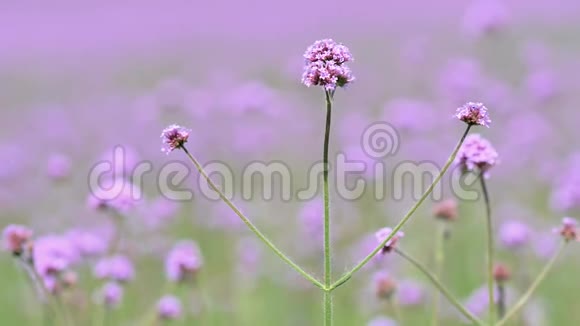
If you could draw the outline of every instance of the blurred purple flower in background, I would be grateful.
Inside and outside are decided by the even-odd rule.
[[[62,180],[68,177],[71,172],[72,164],[71,159],[67,156],[63,154],[58,153],[54,153],[48,158],[47,165],[47,174],[50,179],[58,181],[58,180]]]
[[[551,201],[553,208],[561,212],[569,211],[580,208],[580,154],[574,154],[564,166],[562,166],[558,174],[554,178],[554,183],[552,193]]]
[[[538,258],[543,259],[547,259],[551,258],[557,249],[559,241],[557,237],[551,232],[547,231],[547,232],[540,233],[536,235],[532,244],[533,246],[534,252]]]
[[[168,280],[175,282],[182,282],[192,279],[203,265],[203,260],[201,253],[197,244],[190,240],[182,240],[173,247],[167,256],[165,263],[165,270]]]
[[[305,61],[305,66],[302,78],[302,83],[307,86],[322,86],[328,91],[334,91],[337,86],[341,88],[355,79],[346,63],[354,60],[348,48],[341,44],[337,43],[331,39],[323,39],[316,42],[307,49],[304,55]]]
[[[498,239],[501,245],[509,249],[516,249],[521,248],[529,244],[532,235],[530,227],[525,223],[521,221],[517,220],[510,220],[502,223],[499,228],[498,235]]]
[[[405,234],[401,231],[399,231],[391,237],[385,244],[381,252],[382,253],[384,254],[390,252],[395,249],[399,240],[405,236]],[[386,240],[391,233],[392,233],[393,229],[386,227],[378,230],[375,234],[375,236],[378,242],[381,243]]]
[[[474,0],[466,10],[463,17],[462,24],[465,31],[468,35],[476,37],[498,32],[503,29],[509,24],[510,16],[508,9],[502,1],[496,0]]]
[[[487,286],[482,286],[472,292],[464,304],[466,308],[476,316],[481,316],[485,314],[488,308],[489,302],[489,298]],[[495,291],[494,294],[495,295],[494,302],[497,302],[497,291]]]
[[[113,308],[118,307],[123,297],[124,290],[122,286],[121,286],[116,282],[106,282],[94,295],[94,299],[96,303],[104,305],[109,308]]]
[[[396,127],[398,131],[419,132],[423,132],[435,126],[429,122],[434,121],[436,113],[432,105],[424,101],[407,98],[396,98],[390,100],[384,105],[382,119],[392,124]]]
[[[42,277],[54,277],[67,270],[78,261],[79,257],[73,246],[68,238],[60,235],[46,235],[38,238],[34,241],[33,258],[33,262],[36,272]]]
[[[115,178],[113,179],[107,179],[100,183],[96,188],[90,188],[91,192],[87,199],[87,204],[89,208],[97,210],[104,210],[109,209],[120,214],[127,214],[139,204],[142,200],[142,190],[134,184],[121,178]]]
[[[484,177],[489,178],[489,170],[497,164],[499,156],[489,141],[485,139],[478,134],[471,134],[466,137],[455,159],[455,163],[463,173],[472,172],[478,172],[482,173]]]
[[[531,72],[527,77],[525,81],[525,85],[527,93],[527,95],[533,98],[540,103],[544,103],[552,99],[557,96],[560,90],[560,86],[558,80],[554,71],[550,69],[546,68],[542,68]]]
[[[299,225],[300,225],[302,231],[306,237],[306,239],[313,239],[317,242],[322,239],[323,221],[323,217],[324,213],[323,208],[323,204],[321,199],[318,197],[305,203],[304,203],[298,214]]]
[[[263,264],[262,257],[262,246],[255,238],[243,238],[238,241],[236,253],[237,261],[237,266],[234,278],[239,281],[239,278],[242,278],[244,284],[248,285],[253,281],[257,279],[265,273],[264,269],[262,268]]]
[[[12,224],[5,227],[2,233],[2,240],[3,248],[8,251],[16,255],[19,255],[26,250],[25,245],[32,240],[33,232],[32,230],[25,226]]]
[[[562,225],[558,228],[554,228],[553,232],[560,235],[567,241],[580,241],[580,234],[578,230],[578,221],[570,217],[564,217],[562,220]]]
[[[425,302],[426,294],[424,287],[421,283],[413,280],[403,280],[398,283],[396,295],[397,297],[397,302],[402,306],[415,306],[423,304]]]
[[[476,92],[480,87],[483,81],[483,77],[484,75],[480,63],[474,59],[466,58],[456,58],[449,61],[446,66],[444,66],[439,76],[438,85],[440,92],[444,99],[451,101],[451,104],[456,105],[466,101],[469,98],[476,95]]]
[[[169,295],[165,295],[158,301],[157,306],[157,312],[160,319],[167,320],[174,320],[180,318],[182,313],[182,306],[181,302],[177,297]]]
[[[70,242],[75,248],[75,249],[81,256],[86,257],[94,257],[99,256],[107,252],[108,246],[108,242],[103,236],[103,234],[99,234],[95,232],[81,229],[71,229],[66,235]]]
[[[397,281],[388,273],[384,271],[378,271],[373,274],[372,281],[374,292],[376,296],[380,299],[390,299],[393,295],[397,289],[398,285]]]
[[[116,255],[109,257],[101,258],[94,267],[93,272],[95,277],[99,279],[105,279],[113,281],[122,282],[122,283],[132,281],[135,276],[135,272],[133,264],[129,258],[125,256],[121,255]]]

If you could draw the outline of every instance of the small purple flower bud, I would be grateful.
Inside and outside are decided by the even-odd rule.
[[[191,130],[180,126],[175,124],[173,124],[164,129],[161,134],[162,141],[164,145],[161,151],[167,154],[174,150],[182,147],[188,140]]]
[[[180,318],[182,313],[182,307],[181,302],[176,296],[166,295],[159,300],[157,306],[157,310],[159,318],[166,320],[174,320]]]
[[[489,128],[491,121],[487,112],[487,108],[481,103],[469,102],[458,108],[455,115],[458,119],[470,125],[477,125],[484,126]]]

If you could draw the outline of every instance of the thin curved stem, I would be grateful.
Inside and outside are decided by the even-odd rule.
[[[414,258],[399,249],[396,248],[395,251],[398,255],[405,259],[419,269],[433,284],[449,301],[452,305],[456,307],[464,316],[472,322],[477,325],[483,326],[485,325],[482,321],[467,310],[449,291],[438,279],[436,276],[429,272],[427,268]]]
[[[554,265],[559,256],[561,255],[566,244],[566,242],[562,242],[562,243],[556,252],[545,266],[537,277],[528,289],[510,310],[506,314],[500,321],[495,324],[495,326],[502,326],[506,324],[527,302],[530,298],[534,291],[535,291],[545,278]]]
[[[494,257],[493,234],[493,225],[491,215],[491,208],[489,196],[484,176],[482,172],[479,177],[483,194],[485,204],[486,212],[486,225],[487,239],[486,243],[487,249],[487,274],[488,279],[487,281],[488,285],[489,315],[489,321],[490,325],[493,325],[495,318],[495,312],[494,279],[493,273],[494,265]]]
[[[355,273],[367,264],[385,245],[403,226],[413,215],[415,212],[432,192],[442,178],[453,162],[472,125],[468,125],[461,138],[456,145],[452,153],[445,164],[442,169],[422,196],[409,210],[400,222],[395,226],[390,234],[369,254],[360,262],[348,272],[346,273],[329,288],[330,291],[347,282],[352,276]]]
[[[330,225],[330,208],[328,176],[329,170],[329,166],[328,157],[331,121],[332,103],[332,96],[329,91],[325,91],[326,101],[326,119],[323,152],[323,189],[324,211],[324,284],[325,288],[330,288],[332,281],[332,275],[330,238],[331,234]],[[332,293],[329,291],[325,291],[324,296],[324,308],[325,320],[324,324],[327,326],[332,326]]]
[[[206,173],[201,165],[189,152],[183,145],[181,148],[186,154],[193,164],[209,185],[232,210],[257,237],[265,244],[280,258],[313,284],[318,287],[324,290],[325,286],[295,263],[281,251],[257,228],[217,187]]]

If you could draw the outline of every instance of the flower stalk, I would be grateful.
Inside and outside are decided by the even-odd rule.
[[[559,257],[562,253],[566,245],[566,241],[562,241],[561,245],[542,270],[537,277],[533,282],[528,289],[516,303],[505,315],[500,321],[495,324],[495,326],[503,326],[527,303],[531,296],[538,287],[544,280],[553,267],[555,263]]]
[[[436,276],[431,273],[426,267],[417,260],[408,254],[397,248],[394,248],[395,252],[400,256],[409,262],[421,271],[441,293],[448,299],[451,304],[455,307],[468,319],[475,324],[481,326],[485,325],[482,321],[466,309],[449,291],[439,280]]]
[[[325,90],[326,110],[326,118],[324,139],[323,152],[323,190],[324,212],[324,285],[326,290],[331,286],[332,278],[332,262],[330,242],[331,233],[330,226],[330,210],[329,187],[328,181],[329,165],[328,158],[330,134],[332,107],[332,95],[331,91]],[[332,326],[332,291],[324,291],[324,310],[325,320],[324,324],[327,326]]]
[[[488,282],[487,280],[488,289],[489,323],[493,325],[495,318],[494,274],[494,258],[493,235],[493,224],[491,216],[491,208],[488,190],[486,184],[483,172],[480,176],[480,181],[484,199],[486,212],[486,231],[487,235],[486,244],[487,264]]]
[[[400,222],[396,225],[388,236],[369,254],[361,261],[334,283],[331,285],[330,290],[334,290],[334,289],[348,281],[353,275],[355,273],[367,264],[377,253],[383,249],[388,241],[399,232],[399,231],[432,192],[454,161],[466,137],[470,130],[472,125],[468,125],[449,158],[437,176],[421,197],[408,211]]]
[[[204,170],[202,166],[182,143],[178,148],[182,149],[201,175],[212,189],[216,192],[223,202],[227,204],[232,210],[256,236],[280,258],[306,279],[319,288],[324,290],[325,286],[311,275],[305,271],[281,251],[257,228],[223,193],[214,183]]]

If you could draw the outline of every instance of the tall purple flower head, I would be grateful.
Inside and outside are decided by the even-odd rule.
[[[381,252],[382,253],[384,254],[390,252],[395,249],[396,246],[399,240],[404,237],[404,233],[400,231],[399,231],[389,239],[385,244]],[[378,242],[381,243],[390,235],[393,230],[391,228],[385,227],[386,228],[382,228],[375,233],[375,236]]]
[[[484,126],[489,128],[491,121],[488,114],[488,110],[482,103],[472,102],[468,102],[462,106],[457,109],[455,116],[460,120],[470,125],[477,125]]]
[[[562,220],[562,224],[559,228],[555,228],[553,231],[563,237],[565,241],[580,241],[580,232],[578,229],[578,221],[570,217],[564,217]]]
[[[158,301],[157,308],[157,312],[160,319],[167,320],[174,320],[180,318],[182,313],[182,306],[181,302],[177,297],[169,295],[165,295]]]
[[[164,145],[161,151],[167,154],[174,150],[181,148],[188,140],[191,130],[181,126],[173,124],[163,130],[161,134],[162,142]]]
[[[341,88],[355,79],[346,63],[353,61],[353,57],[347,47],[330,39],[322,39],[309,46],[304,55],[305,61],[304,72],[302,78],[302,83],[308,87],[313,86],[322,86],[328,91],[334,91],[337,86]]]
[[[462,173],[473,172],[481,172],[485,178],[489,177],[489,170],[499,162],[499,155],[489,141],[485,139],[478,134],[472,134],[467,136],[459,151],[455,160],[455,164],[461,169]]]
[[[12,224],[14,225],[8,225],[3,231],[2,236],[2,240],[4,249],[16,255],[21,255],[27,248],[27,246],[31,241],[33,235],[33,231],[25,226]]]
[[[127,282],[131,281],[134,277],[135,272],[134,267],[132,263],[127,257],[120,255],[115,255],[115,256],[103,258],[97,262],[94,267],[93,272],[96,278],[101,279],[107,279],[112,281],[123,282]]]
[[[203,264],[203,259],[199,248],[195,242],[191,241],[181,241],[174,246],[167,256],[165,263],[165,269],[167,278],[171,281],[176,282],[180,282],[188,280],[194,277],[197,272],[199,271]]]

